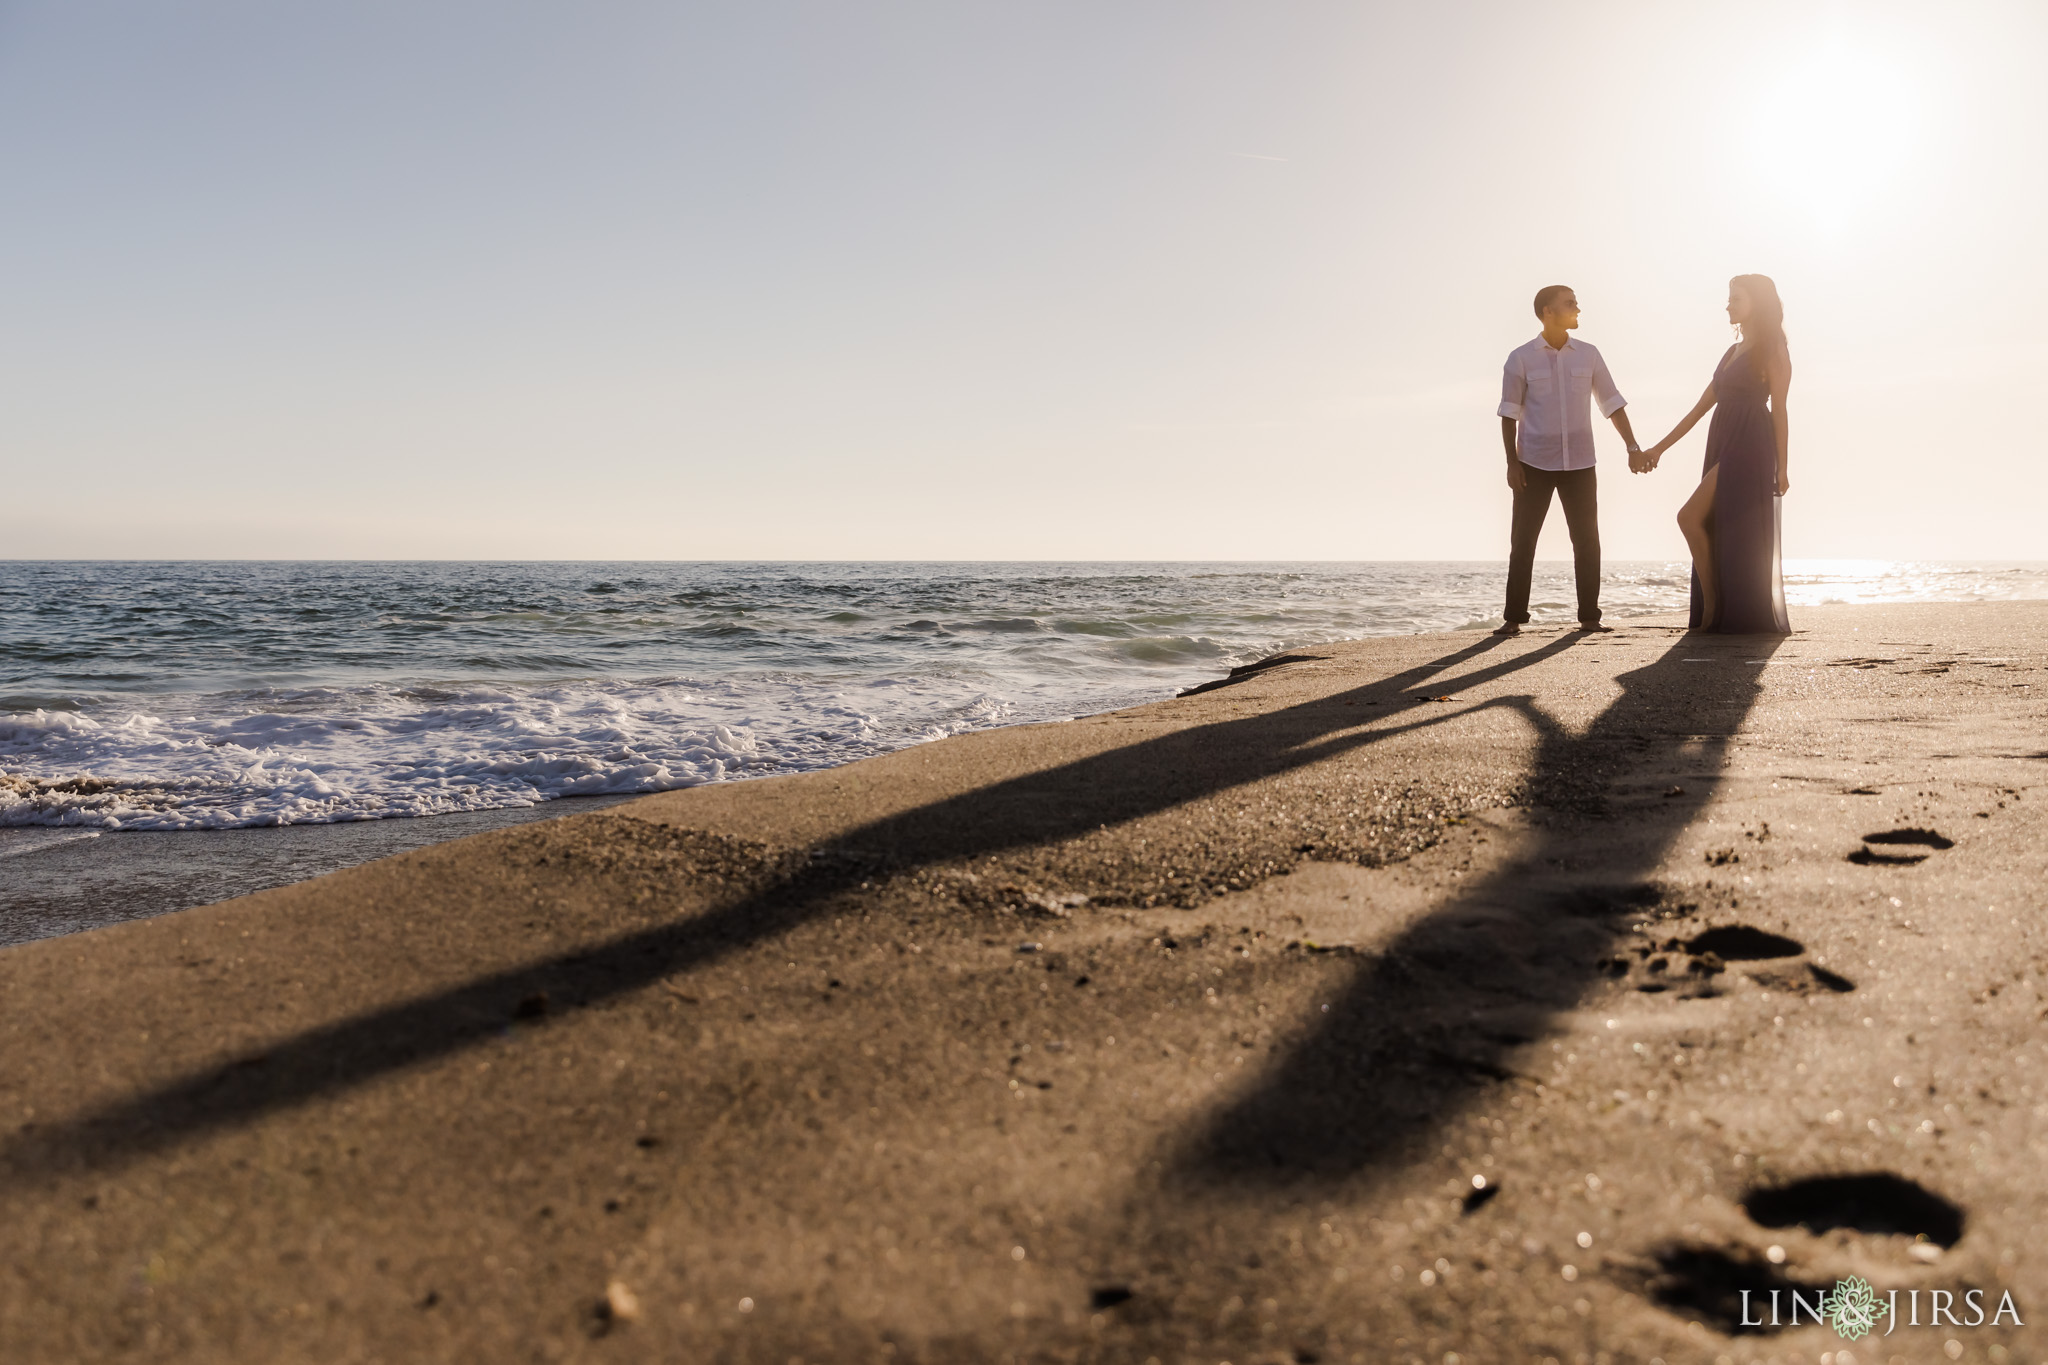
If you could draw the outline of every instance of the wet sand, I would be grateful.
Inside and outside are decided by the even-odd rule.
[[[1856,1274],[1928,1318],[1939,1289],[1959,1321],[1855,1342],[1854,1360],[2038,1360],[2048,1275],[2039,1244],[2048,1125],[2042,872],[2048,869],[2048,604],[1807,609],[1790,640],[1692,638],[1656,622],[1601,635],[1427,636],[1316,648],[1199,695],[1066,724],[979,732],[819,774],[697,789],[440,845],[213,907],[0,950],[0,1326],[9,1360],[1234,1361],[1843,1361],[1831,1327],[1744,1327],[1740,1291],[1814,1294]],[[2023,1325],[1989,1319],[2008,1292]]]
[[[0,828],[0,946],[159,915],[299,882],[352,866],[480,832],[603,809],[633,797],[564,798],[529,807],[462,813],[426,819],[384,820],[204,831],[99,833],[64,827]]]

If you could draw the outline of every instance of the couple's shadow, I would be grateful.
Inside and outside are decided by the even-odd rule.
[[[1481,660],[1506,641],[1490,637],[1383,680],[1269,712],[1187,727],[880,817],[815,846],[799,868],[711,910],[304,1031],[73,1117],[15,1135],[3,1152],[20,1174],[58,1166],[103,1169],[496,1039],[525,999],[593,1004],[696,969],[798,927],[863,882],[936,864],[1059,843],[1345,755],[1471,712],[1442,712],[1367,728],[1347,702],[1399,703],[1494,682],[1570,650],[1579,637],[1565,636],[1499,661]],[[1505,992],[1539,1014],[1576,1000],[1592,970],[1591,960],[1550,963],[1532,988],[1531,964],[1517,957],[1512,922],[1482,942],[1460,940],[1459,919],[1473,904],[1516,904],[1513,886],[1480,886],[1409,930],[1334,1001],[1329,1020],[1285,1055],[1250,1095],[1205,1124],[1183,1147],[1174,1167],[1212,1180],[1343,1173],[1366,1165],[1430,1123],[1447,1098],[1407,1078],[1415,1038],[1455,1054],[1470,1073],[1484,1076],[1510,1042],[1461,1028],[1458,1021]],[[1535,802],[1589,812],[1603,799],[1613,771],[1647,725],[1688,705],[1679,647],[1621,679],[1624,693],[1581,735],[1554,723],[1531,697],[1495,698],[1484,707],[1513,707],[1538,728],[1540,742],[1525,785]],[[1754,694],[1755,669],[1738,679],[1722,678],[1719,709],[1690,717],[1711,745],[1726,746]],[[1667,839],[1692,818],[1710,790],[1702,783],[1685,799],[1658,807],[1657,825]],[[1529,903],[1510,916],[1532,934],[1556,907]],[[1619,885],[1648,871],[1641,855],[1604,871]]]
[[[1664,901],[1668,890],[1653,880],[1671,845],[1713,798],[1732,742],[1755,701],[1763,668],[1782,636],[1680,639],[1652,664],[1619,676],[1622,694],[1577,734],[1528,698],[1498,699],[1523,714],[1540,734],[1528,781],[1536,825],[1519,853],[1415,921],[1369,956],[1277,1061],[1240,1093],[1169,1142],[1155,1181],[1133,1194],[1130,1222],[1164,1237],[1183,1201],[1226,1186],[1255,1191],[1322,1185],[1408,1164],[1429,1154],[1451,1116],[1503,1082],[1539,1079],[1516,1071],[1518,1052],[1540,1039],[1559,1014],[1578,1006],[1617,937]],[[1643,790],[1648,771],[1683,771],[1687,781],[1656,794]]]

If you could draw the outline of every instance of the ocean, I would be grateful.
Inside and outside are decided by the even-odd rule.
[[[64,839],[120,831],[190,831],[416,818],[523,808],[565,797],[631,794],[816,769],[982,727],[1067,718],[1157,699],[1279,650],[1342,639],[1496,625],[1503,572],[1500,563],[262,563],[0,562],[0,836],[0,860]],[[2048,564],[1792,563],[1787,594],[1793,604],[2048,597]],[[1611,619],[1683,609],[1687,581],[1682,563],[1612,563],[1602,597]],[[1540,564],[1532,600],[1538,624],[1571,620],[1570,565]]]

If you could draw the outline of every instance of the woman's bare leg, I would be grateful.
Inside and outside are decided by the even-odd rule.
[[[1695,570],[1700,580],[1703,598],[1703,626],[1712,626],[1718,614],[1718,583],[1714,572],[1713,547],[1709,527],[1718,475],[1718,465],[1707,471],[1700,483],[1678,512],[1677,522],[1690,548]]]

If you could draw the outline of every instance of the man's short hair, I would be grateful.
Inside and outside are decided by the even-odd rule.
[[[1546,309],[1560,297],[1573,292],[1572,287],[1563,285],[1549,285],[1539,290],[1534,297],[1534,311],[1539,320],[1543,319]]]

